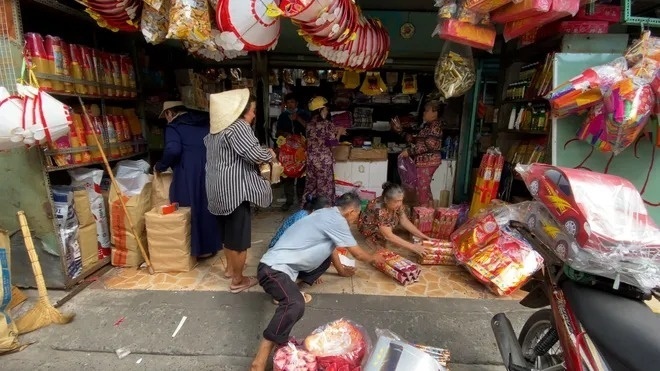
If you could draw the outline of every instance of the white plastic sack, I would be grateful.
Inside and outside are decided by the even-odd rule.
[[[103,176],[103,170],[83,168],[68,170],[72,180],[72,186],[84,186],[88,193],[91,209],[95,219],[97,227],[97,236],[100,248],[104,250],[109,254],[111,246],[108,220],[103,197],[101,191],[101,183]]]
[[[65,259],[65,265],[68,276],[75,279],[82,273],[82,257],[80,247],[78,240],[79,230],[79,223],[75,211],[73,203],[73,193],[69,187],[53,187],[52,191],[55,209],[56,223],[58,230],[58,235],[61,243],[62,253]]]
[[[129,197],[137,195],[141,193],[145,185],[152,181],[152,177],[149,173],[150,167],[146,161],[142,160],[132,161],[134,160],[125,160],[118,163],[115,169],[115,178],[122,194]]]

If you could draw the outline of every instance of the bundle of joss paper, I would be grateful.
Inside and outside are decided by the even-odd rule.
[[[430,237],[443,240],[448,240],[451,234],[454,230],[456,226],[459,216],[459,209],[443,208],[436,208],[434,212],[434,217],[432,223],[432,229],[430,235]]]
[[[413,207],[413,223],[422,233],[426,234],[430,234],[433,228],[434,210],[433,208],[425,207]]]
[[[419,257],[418,263],[422,265],[456,265],[457,263],[453,253],[452,243],[450,241],[434,240],[429,240],[421,241],[415,240],[414,243],[420,243],[425,249],[424,254]]]
[[[588,68],[579,75],[562,84],[546,95],[552,107],[552,112],[555,117],[561,117],[588,112],[582,127],[577,134],[578,139],[586,141],[599,150],[617,155],[634,143],[643,131],[652,115],[657,116],[660,110],[660,38],[650,36],[648,31],[628,49],[625,55],[607,64]]]
[[[419,266],[411,261],[391,251],[383,249],[378,252],[385,260],[385,264],[376,264],[374,265],[376,269],[389,276],[404,286],[413,282],[417,282],[421,273],[421,270]]]
[[[497,295],[509,295],[517,290],[542,267],[543,259],[521,236],[506,227],[509,220],[522,220],[520,210],[515,206],[504,204],[496,204],[479,214],[455,231],[451,237],[456,260],[464,265],[473,276]]]

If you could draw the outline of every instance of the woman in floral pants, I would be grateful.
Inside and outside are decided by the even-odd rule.
[[[433,197],[430,186],[433,175],[440,165],[442,157],[440,152],[442,144],[442,124],[439,118],[439,102],[435,101],[431,101],[426,104],[423,116],[423,123],[417,137],[410,134],[405,134],[407,142],[412,146],[404,151],[399,156],[406,157],[411,156],[415,162],[417,169],[417,186],[418,204],[421,206],[432,206],[433,202]],[[402,128],[398,120],[394,120],[393,129],[402,134]]]

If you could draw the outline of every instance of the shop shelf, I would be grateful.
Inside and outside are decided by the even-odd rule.
[[[508,100],[504,100],[503,99],[502,104],[516,104],[533,103],[531,104],[538,103],[543,103],[547,104],[548,102],[547,100],[541,97],[537,97],[535,98],[529,98]]]
[[[53,149],[45,149],[44,152],[45,155],[50,156],[58,155],[63,154],[73,154],[85,152],[89,151],[93,151],[97,150],[97,146],[88,146],[86,147],[80,147],[61,149],[51,150]]]
[[[550,134],[546,131],[542,131],[522,130],[517,130],[513,129],[511,130],[507,130],[504,132],[513,134],[530,135],[534,135],[545,136]]]
[[[45,168],[47,172],[53,172],[71,169],[88,166],[93,165],[102,164],[104,161],[94,161],[85,163],[77,164],[73,164],[61,166],[48,166]],[[108,158],[108,162],[114,162],[132,158],[137,156],[146,155],[149,151],[143,151],[137,152],[132,154],[114,158]]]
[[[75,79],[68,76],[56,75],[40,73],[35,73],[37,79],[41,79],[57,81],[96,87],[100,90],[107,89],[111,89],[130,92],[128,93],[138,93],[135,89],[119,86],[105,84],[83,80]],[[80,97],[86,99],[95,99],[118,100],[136,100],[138,97],[118,97],[102,95],[90,95],[57,91],[47,90],[48,93],[54,96],[69,97]]]

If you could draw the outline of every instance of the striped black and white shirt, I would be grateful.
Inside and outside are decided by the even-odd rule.
[[[208,210],[215,215],[229,215],[245,200],[264,208],[269,206],[272,202],[272,191],[270,183],[260,175],[257,164],[271,161],[271,155],[269,151],[261,147],[250,126],[246,121],[239,119],[218,134],[209,134],[203,139],[207,150],[206,177],[206,189],[208,200]]]

